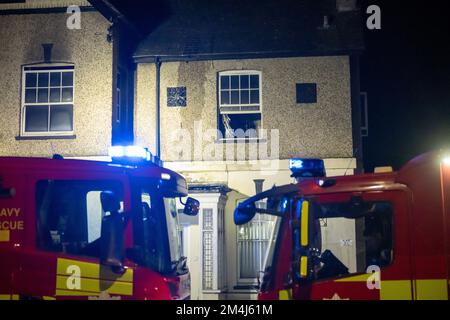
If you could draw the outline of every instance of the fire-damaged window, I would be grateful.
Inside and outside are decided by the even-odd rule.
[[[221,139],[257,138],[259,129],[261,128],[261,109],[262,105],[261,92],[261,72],[257,71],[246,71],[240,70],[238,71],[228,71],[219,73],[219,90],[218,94],[219,106],[219,111],[218,128],[221,133]]]
[[[122,212],[123,208],[123,188],[120,182],[96,181],[67,181],[42,180],[37,183],[36,188],[37,232],[38,230],[37,246],[45,251],[62,252],[68,254],[91,256],[96,257],[100,257],[100,245],[101,225],[102,219],[106,214],[102,209],[100,198],[100,194],[104,191],[112,191],[118,196],[121,201]]]
[[[64,135],[73,134],[74,129],[73,124],[74,92],[74,67],[65,65],[63,66],[39,67],[29,66],[23,68],[22,108],[21,135],[29,136],[50,135]]]

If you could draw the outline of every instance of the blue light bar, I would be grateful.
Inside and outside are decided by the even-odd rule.
[[[300,178],[323,177],[325,176],[325,169],[323,160],[319,159],[312,159],[294,158],[289,160],[289,167],[292,173],[291,177]]]
[[[112,158],[121,158],[125,157],[130,158],[137,158],[145,160],[148,158],[148,150],[144,148],[136,146],[114,146],[109,149],[109,156]]]
[[[150,162],[155,164],[159,166],[162,166],[160,159],[152,155],[147,148],[136,146],[113,146],[109,148],[109,155],[113,161],[126,164],[130,164],[138,162],[140,163],[145,162]]]
[[[294,169],[302,169],[303,167],[303,159],[290,159],[289,162],[289,167],[291,170]]]

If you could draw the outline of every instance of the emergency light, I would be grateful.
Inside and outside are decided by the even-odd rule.
[[[289,167],[292,173],[291,177],[300,178],[325,177],[325,169],[323,160],[319,159],[312,159],[294,158],[289,160]]]
[[[147,148],[136,146],[113,146],[109,148],[109,155],[112,159],[114,163],[115,162],[126,164],[147,163],[152,163],[159,166],[162,166],[162,163],[160,159],[152,154]]]

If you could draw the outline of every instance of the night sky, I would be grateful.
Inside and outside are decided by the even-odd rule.
[[[364,160],[366,171],[372,171],[374,166],[391,165],[397,169],[414,156],[431,150],[450,146],[450,47],[449,42],[450,32],[450,13],[444,1],[364,1],[361,7],[366,8],[368,4],[376,4],[380,6],[382,14],[382,31],[366,31],[366,50],[363,56],[361,65],[362,89],[368,91],[369,107],[369,138],[364,138]]]

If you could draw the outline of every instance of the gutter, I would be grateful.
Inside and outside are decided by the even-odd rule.
[[[155,100],[156,114],[155,116],[156,120],[156,155],[159,159],[161,157],[160,148],[160,75],[161,65],[162,63],[159,57],[155,57],[155,62],[154,60],[156,70],[155,74],[156,78],[155,84],[156,90]]]
[[[267,58],[309,57],[330,56],[342,56],[360,54],[363,52],[363,48],[352,48],[354,49],[341,50],[319,51],[275,51],[269,52],[265,51],[255,52],[233,53],[209,53],[187,54],[172,55],[158,54],[152,54],[134,55],[133,58],[136,63],[154,63],[158,59],[162,62],[193,61],[218,60],[248,59]]]

